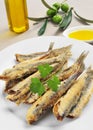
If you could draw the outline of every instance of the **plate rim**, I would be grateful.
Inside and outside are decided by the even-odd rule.
[[[22,42],[36,39],[49,38],[62,38],[67,39],[74,42],[76,41],[80,43],[80,44],[84,44],[88,46],[93,47],[92,45],[83,41],[78,40],[69,38],[70,37],[65,37],[64,35],[62,36],[43,36],[37,37],[29,38],[19,41],[15,42],[12,44],[8,46],[0,51],[0,55],[3,51],[9,50],[8,49],[13,47],[16,46],[18,45],[16,44],[21,44]],[[64,32],[65,32],[65,31],[64,30]]]

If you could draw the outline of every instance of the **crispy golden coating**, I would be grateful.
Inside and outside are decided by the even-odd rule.
[[[79,98],[81,94],[84,87],[86,87],[86,85],[89,85],[93,79],[93,70],[89,69],[88,68],[87,72],[82,75],[75,83],[68,91],[67,93],[56,102],[53,108],[53,112],[57,119],[59,120],[63,120],[64,117],[68,116],[69,113],[74,105],[77,104]]]

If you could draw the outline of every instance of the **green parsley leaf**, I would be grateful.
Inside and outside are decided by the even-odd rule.
[[[48,87],[51,89],[53,89],[51,90],[56,92],[58,89],[58,84],[59,86],[60,82],[59,78],[55,75],[50,79],[48,81]]]
[[[53,67],[48,64],[43,64],[45,65],[40,65],[39,64],[38,69],[40,73],[42,78],[44,78],[48,76],[51,72],[53,69]]]
[[[38,78],[32,78],[31,80],[30,91],[34,93],[38,93],[39,97],[40,96],[45,92],[45,89],[41,82]]]

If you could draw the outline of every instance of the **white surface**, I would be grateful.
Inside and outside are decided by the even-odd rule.
[[[25,120],[25,117],[27,109],[30,106],[24,105],[16,106],[16,105],[10,102],[5,100],[3,92],[4,84],[1,80],[0,82],[0,130],[34,130],[38,129],[43,130],[61,130],[59,129],[66,130],[86,130],[90,129],[91,130],[93,129],[93,125],[92,121],[93,117],[93,98],[91,98],[91,99],[87,106],[84,110],[82,114],[79,118],[74,120],[68,119],[67,118],[62,121],[64,122],[61,122],[57,121],[55,117],[50,113],[45,115],[45,117],[36,123],[30,126],[30,124],[29,126]],[[72,59],[75,60],[85,49],[85,51],[89,51],[89,53],[85,61],[86,67],[88,67],[91,63],[92,65],[93,48],[92,46],[83,42],[75,41],[76,40],[67,39],[63,37],[57,37],[51,36],[49,37],[43,37],[28,39],[17,43],[7,48],[0,52],[0,61],[2,62],[0,66],[0,73],[7,68],[12,67],[15,63],[15,59],[14,54],[17,53],[30,53],[34,52],[47,50],[49,46],[50,42],[55,42],[54,48],[57,48],[71,44],[73,45],[72,47],[72,51],[73,57],[72,55],[71,61],[72,63]]]
[[[6,12],[4,4],[4,0],[0,0],[0,50],[1,50],[6,47],[17,42],[28,38],[37,37],[37,32],[41,26],[43,24],[41,23],[37,25],[33,26],[33,22],[31,21],[29,21],[30,26],[29,30],[21,34],[16,34],[10,31],[9,31],[7,19]],[[93,19],[93,0],[68,0],[69,4],[74,7],[77,12],[82,16],[89,19]],[[46,9],[41,2],[41,0],[27,0],[28,10],[28,15],[34,17],[38,17],[47,15],[46,14],[47,7]],[[58,31],[58,27],[53,24],[50,22],[47,27],[46,32],[44,34],[45,36],[49,36],[53,35],[56,36],[60,36],[58,35],[62,36],[62,32]],[[80,25],[84,25],[83,23],[78,20],[73,16],[72,22],[71,23],[69,27],[67,28],[76,26]],[[57,2],[61,2],[64,0],[46,0],[51,6],[54,2],[59,1]]]
[[[93,26],[87,26],[89,25],[85,26],[79,26],[71,27],[68,29],[67,29],[63,32],[63,36],[68,37],[66,38],[70,38],[69,35],[70,33],[75,31],[82,30],[92,30],[93,32]],[[93,39],[91,40],[78,40],[80,41],[84,41],[89,43],[93,43]],[[76,38],[71,38],[71,39],[75,39]],[[77,40],[78,39],[76,39],[76,40]]]

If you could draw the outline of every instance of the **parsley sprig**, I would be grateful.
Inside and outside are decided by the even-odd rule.
[[[33,93],[37,93],[40,97],[45,91],[45,87],[41,81],[39,81],[41,80],[37,78],[33,78],[32,77],[30,87],[30,91]],[[52,66],[48,64],[43,64],[45,65],[39,65],[38,68],[39,71],[42,79],[45,78],[52,72],[53,68]],[[54,75],[47,81],[46,85],[47,83],[47,85],[51,90],[56,92],[58,90],[58,86],[60,83],[60,82],[59,78],[55,75]]]
[[[53,68],[53,67],[48,64],[43,64],[45,65],[40,65],[39,64],[38,69],[40,73],[42,78],[45,78],[46,77],[52,72]]]
[[[60,83],[60,82],[59,78],[55,75],[50,79],[48,81],[48,86],[51,90],[52,88],[52,91],[57,91],[58,90],[58,86]]]
[[[38,93],[39,96],[43,94],[45,92],[45,88],[41,82],[38,78],[32,78],[31,81],[30,87],[30,91],[34,93]]]

